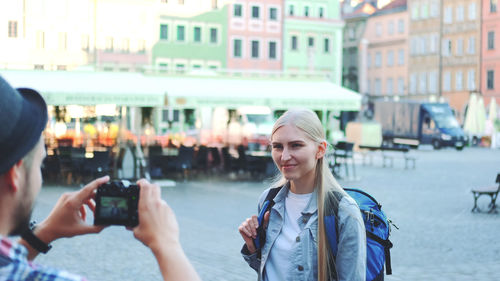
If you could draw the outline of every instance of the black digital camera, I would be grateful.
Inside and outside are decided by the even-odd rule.
[[[124,180],[119,180],[117,181],[111,181],[98,187],[95,197],[96,206],[94,216],[94,225],[122,225],[130,227],[134,227],[138,225],[138,212],[139,190],[139,186]]]

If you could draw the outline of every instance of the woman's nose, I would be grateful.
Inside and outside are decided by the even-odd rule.
[[[290,159],[291,158],[291,154],[289,152],[287,148],[284,148],[282,153],[281,158],[284,161],[286,161]]]

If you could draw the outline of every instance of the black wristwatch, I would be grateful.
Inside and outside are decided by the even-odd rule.
[[[34,221],[30,222],[29,228],[26,229],[21,236],[28,244],[39,252],[46,254],[52,247],[50,244],[47,244],[38,238],[33,232],[36,227],[36,223],[37,222]]]

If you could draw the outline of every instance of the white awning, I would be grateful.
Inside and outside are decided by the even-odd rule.
[[[13,87],[27,87],[32,88],[40,92],[49,105],[83,105],[114,104],[122,106],[163,106],[165,102],[164,91],[153,88],[144,75],[137,73],[129,73],[64,71],[34,71],[1,70],[0,73]]]
[[[24,71],[2,70],[0,74],[15,87],[29,87],[38,90],[44,97],[49,105],[68,105],[72,104],[83,105],[110,104],[129,106],[167,106],[175,108],[197,108],[202,106],[236,108],[242,106],[267,106],[273,109],[286,109],[294,107],[305,107],[315,110],[359,111],[361,104],[361,96],[357,93],[328,81],[296,80],[225,78],[210,77],[202,78],[175,76],[149,76],[137,73],[92,72],[68,71]]]

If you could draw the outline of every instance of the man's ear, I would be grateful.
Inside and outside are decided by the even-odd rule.
[[[10,191],[15,192],[19,190],[20,185],[21,173],[21,169],[23,164],[23,160],[22,159],[17,162],[3,175],[4,179],[4,180]]]
[[[327,142],[326,141],[322,141],[318,146],[318,150],[316,154],[316,159],[320,159],[320,158],[324,157],[324,156],[326,153],[327,146]]]

